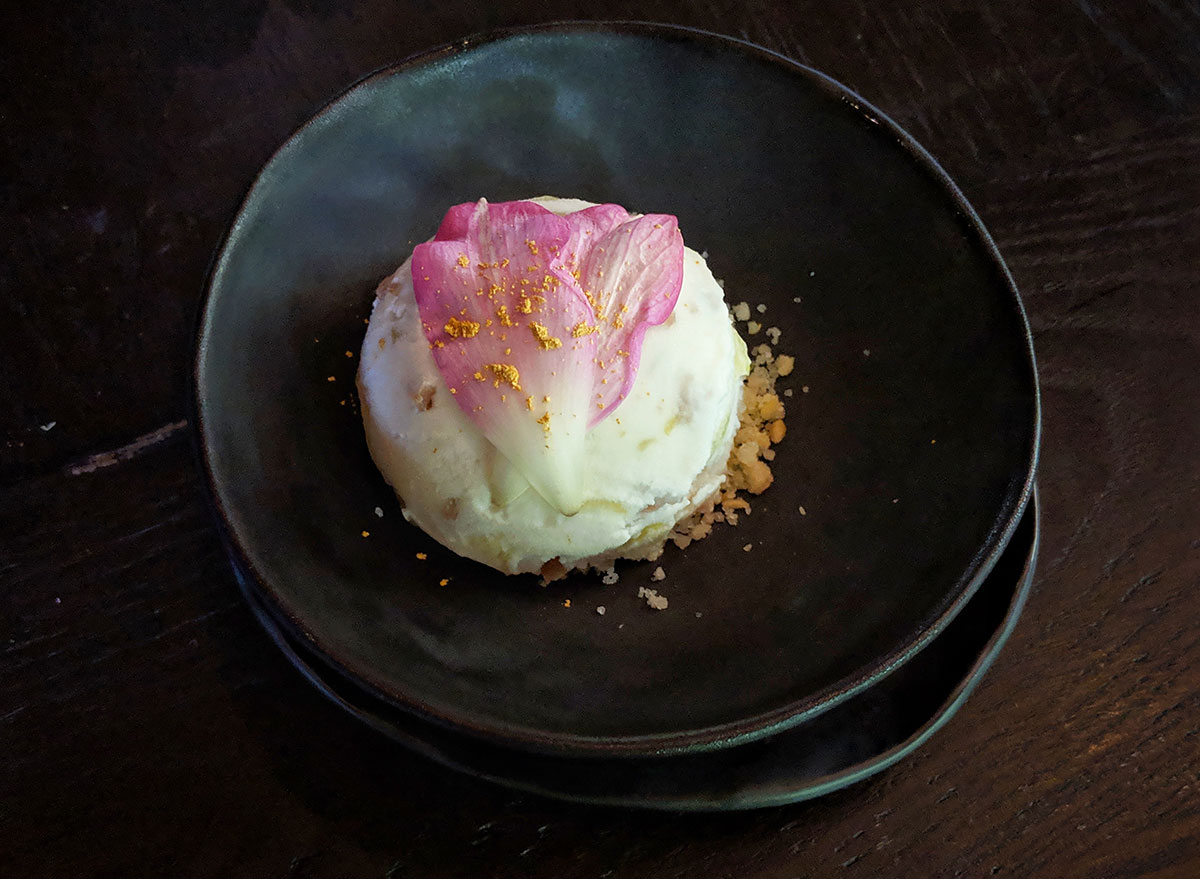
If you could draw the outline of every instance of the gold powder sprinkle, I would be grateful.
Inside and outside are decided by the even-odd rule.
[[[540,347],[544,350],[550,350],[562,347],[561,339],[551,336],[547,327],[542,324],[535,322],[530,322],[529,327],[535,337],[538,341]]]
[[[534,406],[534,400],[532,396],[526,396],[526,408],[531,411],[533,410]]]
[[[525,243],[529,250],[532,255],[538,255],[538,249],[537,245],[535,241],[531,239],[527,239]]]
[[[501,382],[508,384],[515,390],[520,391],[521,387],[519,381],[519,372],[516,367],[510,364],[502,363],[492,363],[486,364],[485,368],[492,372],[495,377],[494,386],[498,388]]]
[[[548,432],[550,428],[550,413],[547,412],[535,421],[542,426],[544,430]]]
[[[481,327],[479,322],[468,320],[463,320],[456,317],[451,317],[446,323],[443,328],[446,334],[454,338],[471,338],[477,335]]]
[[[462,267],[467,267],[469,264],[469,260],[468,255],[464,253],[459,256],[457,260],[458,265]]]
[[[599,332],[599,327],[587,325],[585,321],[581,321],[572,328],[572,337],[579,338]]]
[[[500,304],[497,309],[497,317],[501,326],[508,327],[515,326],[511,319],[506,305]]]

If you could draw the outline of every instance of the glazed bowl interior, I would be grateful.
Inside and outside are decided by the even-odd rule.
[[[244,581],[294,634],[373,694],[439,723],[515,746],[566,753],[646,754],[715,747],[769,733],[833,705],[908,659],[954,616],[992,565],[1030,496],[1038,439],[1037,385],[1027,325],[1012,281],[973,212],[936,164],[888,120],[834,82],[769,53],[725,38],[664,27],[574,25],[495,35],[431,52],[361,81],[295,133],[259,174],[227,236],[211,276],[196,358],[196,414],[211,493]],[[781,329],[780,351],[795,356],[785,440],[774,463],[775,482],[740,523],[660,560],[668,579],[652,584],[653,563],[622,564],[616,585],[583,574],[543,589],[534,577],[507,577],[444,550],[406,522],[367,453],[353,393],[355,368],[375,285],[435,230],[447,206],[484,197],[496,201],[548,193],[677,215],[687,244],[705,252],[730,301],[766,305],[763,324]],[[669,597],[667,611],[650,611],[636,596],[643,584]]]

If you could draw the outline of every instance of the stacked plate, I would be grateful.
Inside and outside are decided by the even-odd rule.
[[[948,177],[909,136],[842,85],[766,50],[718,36],[664,26],[587,24],[507,32],[442,48],[371,76],[333,102],[289,139],[259,174],[226,238],[211,275],[196,356],[196,414],[210,492],[245,592],[268,632],[316,686],[365,722],[441,762],[509,785],[587,801],[682,809],[746,808],[808,798],[881,770],[919,745],[963,702],[1011,631],[1029,588],[1038,544],[1033,484],[1041,422],[1030,334],[1016,290],[981,222]],[[579,575],[543,590],[534,578],[508,578],[447,552],[407,523],[367,455],[351,389],[374,285],[431,234],[447,206],[484,197],[497,201],[546,193],[676,214],[689,246],[705,251],[730,300],[765,305],[765,321],[782,331],[778,349],[796,357],[786,439],[773,465],[776,481],[742,522],[659,560],[668,579],[651,583],[652,564],[625,564],[615,585]],[[671,600],[667,611],[650,611],[636,594],[650,584]]]

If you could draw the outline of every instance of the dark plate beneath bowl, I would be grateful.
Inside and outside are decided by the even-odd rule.
[[[498,35],[438,50],[360,82],[296,133],[262,169],[216,260],[197,344],[196,405],[205,467],[231,549],[290,633],[386,700],[450,727],[522,747],[571,753],[652,753],[718,746],[770,734],[831,707],[909,660],[962,608],[1002,550],[1030,496],[1039,434],[1038,394],[1028,327],[1012,282],[977,217],[935,163],[891,122],[833,81],[751,45],[696,32],[653,26],[574,25]],[[635,599],[655,565],[625,565],[615,587],[584,576],[543,591],[532,578],[505,578],[445,551],[406,523],[366,452],[350,389],[374,284],[432,232],[447,205],[476,198],[509,199],[547,192],[677,214],[689,245],[706,251],[731,300],[766,304],[765,324],[782,329],[781,350],[797,356],[786,438],[775,464],[776,482],[743,523],[663,559],[670,610],[653,614]]]
[[[1040,543],[1040,521],[1036,498],[1026,511],[1005,552],[960,614],[914,659],[873,686],[812,719],[767,739],[716,751],[649,759],[580,759],[531,754],[494,745],[425,723],[356,687],[289,636],[250,591],[246,592],[259,618],[289,659],[323,694],[368,725],[441,764],[504,785],[556,798],[616,806],[693,811],[714,811],[759,808],[810,799],[849,786],[889,767],[922,745],[953,716],[985,674],[1015,626],[1031,588]]]

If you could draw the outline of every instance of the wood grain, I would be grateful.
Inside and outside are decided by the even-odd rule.
[[[129,0],[87,8],[29,4],[0,14],[0,231],[0,651],[0,874],[11,876],[749,877],[906,876],[1194,877],[1200,870],[1200,194],[1200,9],[1195,2],[895,3],[673,2],[409,2],[305,0],[178,5]],[[740,36],[804,61],[851,85],[914,133],[958,181],[988,224],[1025,295],[1038,346],[1045,407],[1043,559],[1029,607],[1008,646],[968,705],[917,754],[879,777],[816,802],[746,814],[687,817],[565,806],[466,779],[409,754],[339,714],[284,662],[241,601],[206,509],[189,443],[186,398],[193,323],[208,262],[241,195],[259,166],[296,125],[362,74],[422,49],[488,28],[577,17],[673,21]]]

